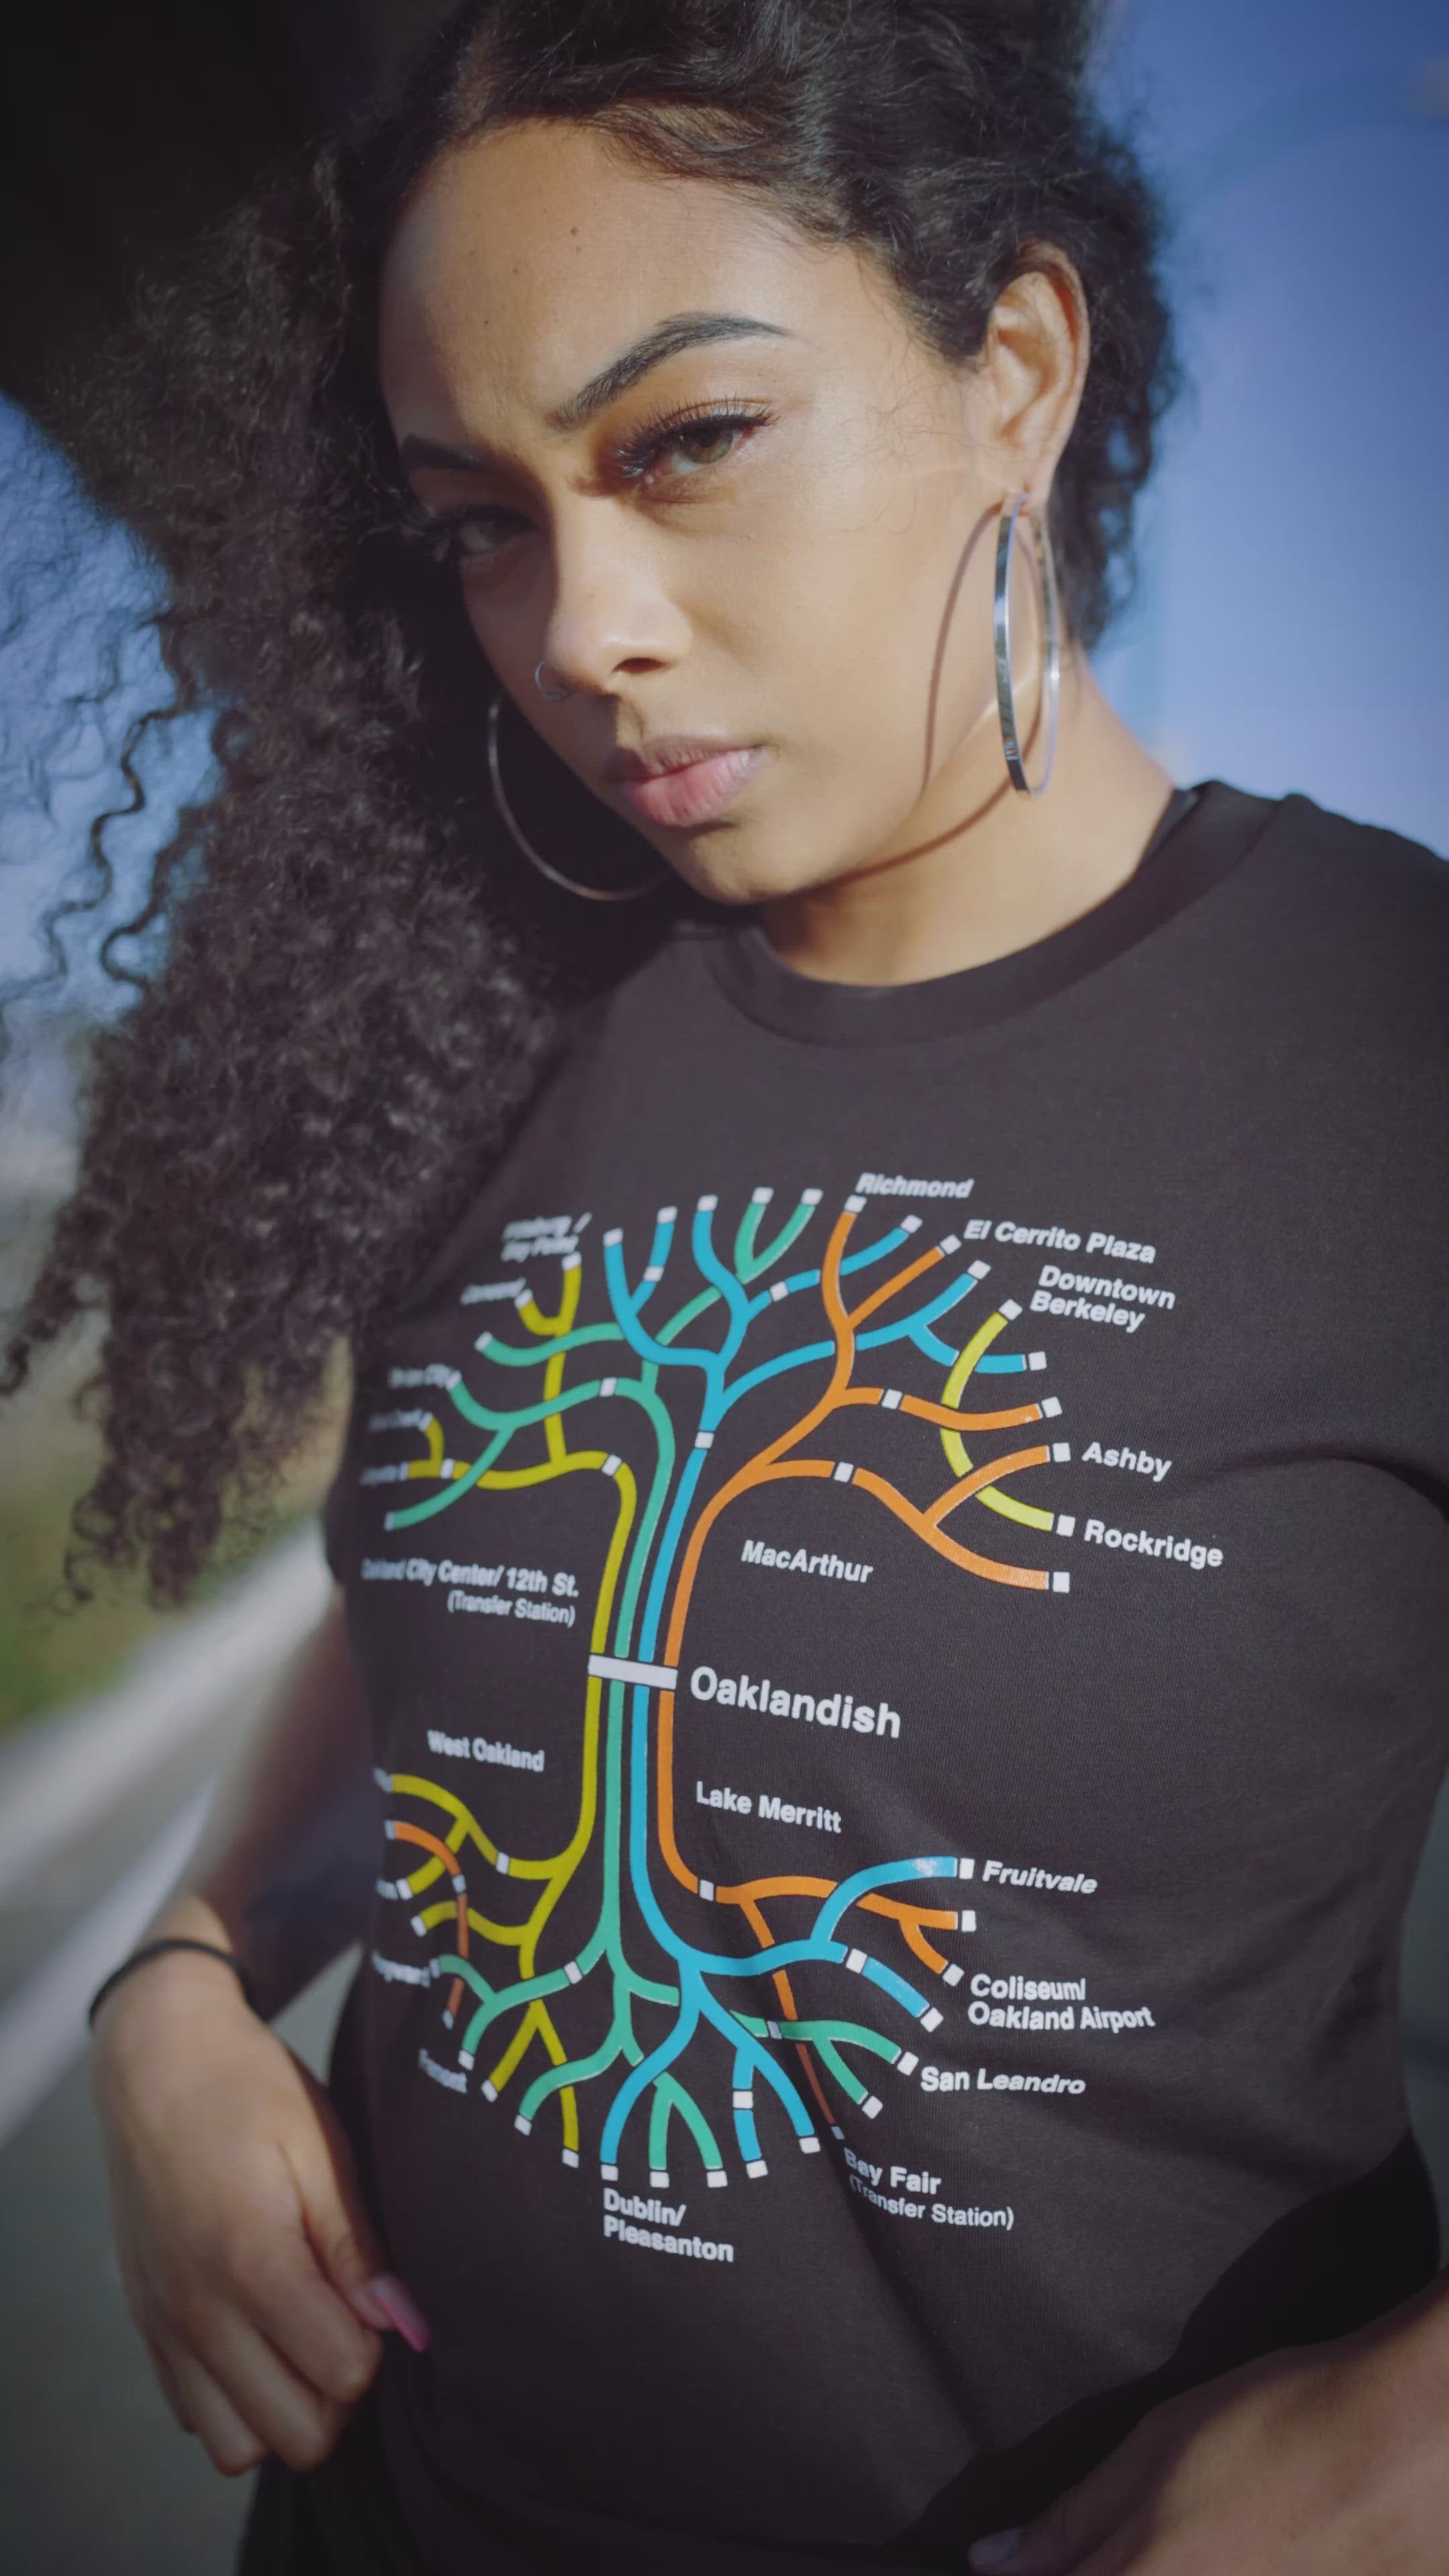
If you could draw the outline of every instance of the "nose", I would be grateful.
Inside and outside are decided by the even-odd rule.
[[[597,498],[556,520],[551,555],[552,592],[529,668],[541,656],[549,684],[587,695],[607,695],[622,681],[671,667],[687,649],[690,628],[682,608],[668,595],[659,558],[665,540],[657,532],[644,529],[624,505]]]

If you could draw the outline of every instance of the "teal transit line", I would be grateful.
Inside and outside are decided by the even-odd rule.
[[[476,2054],[477,2043],[483,2032],[501,2012],[517,2002],[527,2002],[562,1991],[570,1982],[563,1967],[544,1972],[493,1993],[486,2004],[482,2004],[467,2026],[460,2048],[460,2062]],[[449,1962],[466,1975],[467,1963]]]
[[[547,2099],[570,2084],[586,2082],[607,2071],[620,2055],[631,2055],[636,2063],[642,2053],[624,2018],[617,2013],[606,2040],[589,2056],[569,2060],[559,2066],[549,2068],[530,2085],[520,2104],[520,2115],[532,2122]]]
[[[645,1507],[631,1550],[616,1622],[614,1652],[625,1657],[629,1652],[638,1595],[653,1538],[673,1474],[676,1453],[673,1423],[665,1405],[652,1388],[632,1380],[617,1380],[615,1393],[635,1402],[645,1411],[656,1436],[656,1466]]]
[[[629,1345],[644,1359],[676,1366],[687,1365],[700,1367],[711,1380],[719,1371],[719,1354],[694,1346],[675,1351],[648,1333],[639,1320],[627,1286],[622,1253],[622,1229],[609,1229],[602,1238],[607,1283],[611,1301]]]
[[[385,1513],[383,1527],[388,1531],[409,1527],[428,1519],[457,1502],[465,1494],[473,1489],[501,1455],[513,1435],[513,1427],[509,1425],[499,1430],[490,1444],[461,1479],[455,1479],[436,1493],[425,1498],[415,1505],[395,1508]]]
[[[751,1317],[751,1306],[740,1283],[715,1252],[712,1237],[712,1219],[716,1202],[702,1200],[697,1204],[693,1220],[691,1249],[697,1266],[704,1276],[717,1287],[725,1300],[729,1317],[729,1325],[725,1340],[718,1354],[720,1369],[724,1369],[737,1352]]]
[[[596,1398],[599,1392],[599,1380],[594,1380],[565,1389],[557,1395],[533,1405],[505,1413],[480,1405],[460,1382],[448,1389],[453,1406],[475,1427],[487,1429],[505,1428],[510,1432],[531,1426]]]
[[[681,1533],[707,1454],[704,1449],[695,1446],[688,1454],[659,1550],[646,1601],[639,1643],[640,1657],[647,1662],[653,1658],[665,1605],[665,1595]]]
[[[487,1330],[473,1344],[476,1351],[491,1361],[514,1368],[528,1368],[545,1364],[549,1359],[587,1345],[608,1341],[623,1341],[623,1335],[617,1324],[601,1323],[577,1328],[564,1335],[542,1338],[527,1346],[511,1344]]]
[[[470,1962],[455,1954],[436,1954],[430,1965],[430,1972],[436,1979],[451,1975],[460,1976],[485,2004],[494,2000],[495,1990]]]
[[[651,2168],[666,2167],[668,2126],[671,2113],[677,2113],[689,2130],[707,2173],[724,2174],[724,2161],[709,2123],[691,2095],[672,2074],[666,2073],[655,2079],[655,2102],[650,2125],[648,2154]]]
[[[690,1323],[720,1300],[720,1292],[712,1287],[701,1292],[681,1309],[659,1330],[659,1341],[667,1345]]]
[[[737,1234],[735,1248],[735,1270],[745,1285],[760,1276],[790,1249],[811,1220],[823,1196],[819,1190],[806,1190],[802,1194],[793,1212],[770,1243],[757,1253],[754,1247],[754,1236],[767,1199],[751,1198]]]
[[[631,2110],[657,2075],[667,2070],[691,2039],[698,2019],[698,1995],[692,1991],[687,1997],[682,1994],[678,2020],[657,2047],[635,2067],[614,2097],[605,2121],[600,2147],[601,2163],[617,2165],[620,2141]]]

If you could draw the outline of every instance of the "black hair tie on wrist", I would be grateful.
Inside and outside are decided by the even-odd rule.
[[[219,1945],[183,1936],[166,1936],[144,1945],[126,1959],[107,1977],[91,2000],[87,2014],[88,2025],[93,2028],[96,2013],[113,1988],[139,1966],[154,1957],[169,1951],[194,1951],[220,1959],[232,1969],[238,1978],[248,2007],[255,2013],[257,2006],[255,1991],[245,1966],[235,1954]]]

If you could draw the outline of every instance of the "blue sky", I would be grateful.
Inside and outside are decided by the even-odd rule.
[[[1139,609],[1100,659],[1113,698],[1182,781],[1213,774],[1266,794],[1300,789],[1328,806],[1407,832],[1449,855],[1442,633],[1449,608],[1449,293],[1449,0],[1115,0],[1102,84],[1110,104],[1127,114],[1179,217],[1172,276],[1194,390],[1169,430],[1164,461],[1143,510],[1144,585]],[[94,728],[74,739],[50,826],[7,797],[7,866],[0,876],[0,975],[31,963],[35,914],[74,861],[103,745]],[[64,583],[65,615],[36,658],[36,629],[0,657],[0,710],[11,745],[40,737],[41,665],[57,653],[73,675],[84,672],[87,600],[121,598],[139,579],[124,538],[97,531],[83,548],[84,584]],[[15,456],[22,425],[0,409],[0,465]],[[142,864],[150,826],[130,837],[128,873]],[[186,750],[170,772],[179,793],[189,764]],[[21,520],[27,551],[36,523],[29,507]]]
[[[1183,780],[1215,774],[1262,793],[1296,789],[1360,818],[1389,824],[1449,854],[1443,631],[1449,603],[1449,290],[1449,7],[1436,0],[1120,0],[1106,82],[1108,99],[1129,101],[1151,163],[1179,210],[1174,280],[1195,393],[1173,426],[1145,520],[1143,609],[1100,665],[1115,699]]]

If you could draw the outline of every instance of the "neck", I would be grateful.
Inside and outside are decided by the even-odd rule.
[[[1116,717],[1084,660],[1075,655],[1064,663],[1057,756],[1047,791],[1034,799],[1012,791],[1001,756],[994,703],[934,780],[895,845],[838,880],[773,900],[762,908],[763,925],[778,954],[796,971],[822,980],[873,985],[917,982],[981,964],[1030,946],[1093,909],[1131,876],[1173,791],[1170,776]]]

